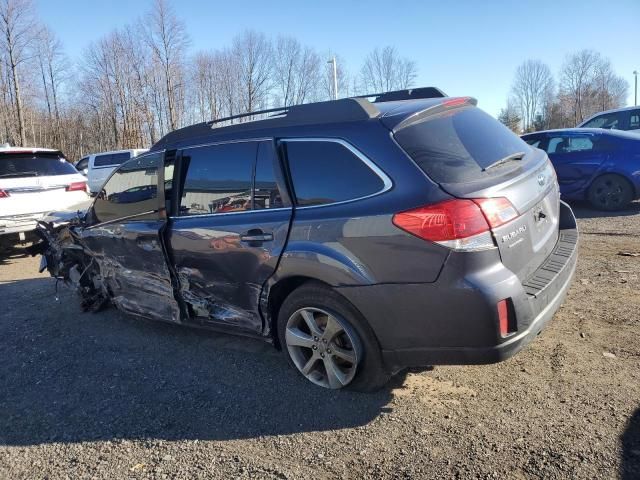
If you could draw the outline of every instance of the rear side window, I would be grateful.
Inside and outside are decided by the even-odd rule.
[[[361,198],[380,192],[384,187],[384,181],[357,155],[341,143],[329,141],[286,141],[285,145],[288,162],[296,198],[297,204],[301,206],[307,206],[327,204]]]
[[[121,152],[123,153],[106,154],[100,155],[96,155],[94,162],[94,166],[97,167],[110,166],[119,165],[131,158],[130,152]]]
[[[529,152],[530,147],[506,127],[492,117],[476,107],[468,107],[443,113],[409,125],[395,133],[395,138],[399,144],[425,173],[434,181],[440,183],[458,183],[477,180],[492,173],[494,169],[485,173],[485,169],[511,155]],[[495,170],[504,173],[509,163]]]
[[[51,153],[19,154],[0,154],[0,178],[14,178],[27,177],[50,176],[77,174],[76,168],[65,160],[63,156],[59,153]]]
[[[193,215],[237,212],[251,209],[251,200],[253,171],[257,150],[257,144],[252,142],[242,142],[185,149],[182,153],[182,161],[186,168],[186,172],[180,205],[180,215]]]
[[[98,194],[94,203],[93,212],[97,223],[102,223],[126,217],[141,215],[147,213],[154,218],[158,215],[153,214],[158,208],[157,194],[158,174],[158,167],[162,158],[162,153],[154,153],[143,157],[137,157],[122,165],[109,179]]]
[[[581,127],[588,128],[618,129],[624,128],[622,125],[623,121],[623,112],[614,112],[606,114],[600,115],[587,122]]]

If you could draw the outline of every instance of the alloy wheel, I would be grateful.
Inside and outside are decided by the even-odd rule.
[[[285,334],[286,345],[291,359],[301,373],[310,381],[325,388],[338,389],[348,385],[354,378],[360,358],[360,343],[357,335],[351,326],[337,315],[318,308],[309,307],[300,309],[291,315],[287,322]]]

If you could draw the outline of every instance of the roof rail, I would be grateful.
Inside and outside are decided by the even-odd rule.
[[[448,97],[443,91],[435,87],[422,87],[420,88],[407,89],[373,94],[360,95],[352,98],[368,98],[375,97],[374,103],[378,103],[385,102],[403,100],[437,98]]]
[[[378,117],[380,113],[374,104],[390,101],[447,97],[447,95],[435,86],[418,88],[355,96],[336,100],[273,108],[234,115],[213,120],[205,123],[212,128],[233,120],[272,114],[266,118],[285,118],[290,121],[302,121],[311,118],[320,123],[333,121],[340,122],[363,120]],[[374,98],[373,102],[368,101],[367,98]]]
[[[308,120],[312,118],[314,122],[343,122],[365,120],[379,116],[380,112],[372,103],[363,98],[357,97],[351,97],[336,100],[304,104],[285,107],[281,107],[245,113],[222,118],[207,122],[213,129],[219,124],[232,121],[236,119],[272,114],[266,118],[285,118],[289,121],[300,121]]]

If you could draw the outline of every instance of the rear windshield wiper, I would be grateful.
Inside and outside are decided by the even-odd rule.
[[[496,166],[515,160],[520,160],[527,154],[524,152],[517,152],[506,156],[503,158],[483,168],[483,172],[490,169]]]
[[[0,174],[0,178],[15,177],[19,177],[38,176],[38,172],[32,171],[28,171],[24,172],[17,172],[2,174]]]

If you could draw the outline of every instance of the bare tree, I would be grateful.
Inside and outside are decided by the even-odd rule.
[[[620,107],[625,104],[629,86],[625,79],[616,75],[610,62],[607,58],[602,58],[595,67],[594,74],[593,89],[595,92],[593,99],[591,111],[588,115],[596,112]]]
[[[381,49],[376,48],[368,55],[361,70],[362,83],[364,88],[376,92],[380,92],[404,89],[412,87],[417,75],[417,67],[415,62],[405,58],[401,58],[395,48],[390,46],[387,46]]]
[[[239,87],[241,104],[245,112],[253,112],[258,107],[265,104],[270,90],[272,51],[271,43],[264,34],[252,30],[248,30],[233,39],[232,49],[234,60],[237,65],[240,83]]]
[[[161,68],[166,98],[168,126],[172,131],[180,125],[179,115],[181,111],[180,102],[184,97],[184,84],[182,80],[184,61],[187,48],[190,42],[184,23],[177,17],[166,0],[154,0],[152,10],[147,16],[144,30],[146,34],[146,39],[155,61],[159,64]]]
[[[31,0],[0,0],[0,46],[5,52],[12,83],[16,113],[18,120],[18,130],[19,140],[22,145],[26,145],[26,131],[21,84],[21,69],[23,64],[31,58],[31,51],[37,31],[33,5]]]
[[[596,69],[602,60],[600,54],[592,50],[583,50],[579,52],[571,55],[566,58],[561,71],[561,89],[563,94],[572,100],[573,108],[574,125],[580,123],[586,117],[585,106],[585,102],[588,98],[593,85]]]
[[[36,51],[38,60],[49,121],[53,124],[53,140],[55,144],[61,140],[60,124],[60,91],[64,82],[67,78],[70,67],[61,43],[50,28],[43,26],[38,33],[38,41]]]
[[[278,103],[285,106],[301,104],[315,97],[320,81],[320,56],[312,49],[301,45],[299,41],[291,37],[278,37],[275,45],[273,75],[273,84],[279,99]]]
[[[539,60],[528,60],[522,64],[517,68],[512,89],[512,93],[515,105],[518,107],[522,121],[524,132],[529,131],[533,128],[536,121],[536,117],[544,114],[545,101],[550,98],[550,93],[553,89],[553,77],[548,66]]]

